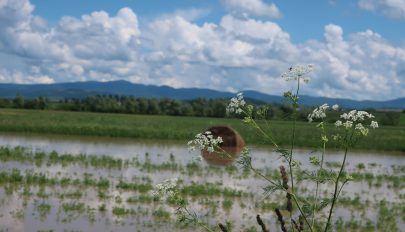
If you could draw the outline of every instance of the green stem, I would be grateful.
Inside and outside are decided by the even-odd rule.
[[[338,198],[344,186],[347,182],[347,180],[344,182],[343,183],[338,192],[337,197]]]
[[[257,129],[260,133],[272,143],[274,147],[278,148],[279,147],[272,136],[267,134],[268,133],[265,133],[262,129],[251,116],[252,115],[248,114],[245,110],[242,110],[242,111],[245,115],[251,119],[250,122],[252,122],[253,127]]]
[[[281,186],[264,175],[260,172],[258,171],[250,165],[250,169],[257,175],[263,178],[267,181],[276,186]],[[280,188],[286,192],[289,192],[286,190],[282,187]]]
[[[251,166],[250,165],[250,169],[257,175],[263,178],[272,184],[276,186],[279,186],[281,190],[282,190],[287,193],[291,194],[292,197],[297,207],[307,224],[311,232],[313,232],[312,226],[311,225],[308,221],[306,216],[305,215],[295,195],[295,194],[292,193],[285,189],[281,186],[264,175]]]
[[[211,232],[215,232],[209,228],[205,223],[199,221],[198,218],[197,218],[192,214],[190,213],[186,207],[183,207],[183,208],[189,216],[190,216],[195,219],[196,223],[205,229],[207,230],[205,231]]]
[[[351,135],[349,140],[346,140],[345,151],[343,161],[339,172],[337,177],[335,181],[334,193],[331,206],[329,213],[327,222],[325,227],[324,232],[327,232],[329,228],[331,222],[332,212],[333,214],[333,209],[337,200],[338,192],[339,186],[338,188],[339,182],[339,181],[344,170],[346,160],[349,146],[349,142],[350,143],[353,136],[354,131],[352,131]]]
[[[267,133],[264,132],[261,128],[256,122],[253,118],[252,120],[252,124],[253,123],[255,128],[258,129],[261,134],[265,137],[272,143],[274,147],[278,148],[279,147],[272,136],[267,134]]]
[[[292,196],[295,203],[305,221],[309,228],[311,232],[313,232],[312,226],[311,225],[307,219],[307,218],[303,212],[302,208],[301,208],[297,199],[295,195],[296,194],[291,194],[291,196]]]
[[[316,190],[314,206],[313,211],[312,220],[311,224],[313,228],[315,221],[315,212],[317,208],[317,204],[319,197],[319,185],[320,183],[318,179],[319,177],[319,171],[322,171],[323,169],[324,157],[326,150],[326,143],[324,140],[323,145],[323,149],[322,153],[321,158],[320,168],[317,174]],[[322,135],[326,134],[325,133],[323,126],[322,128],[323,131]]]
[[[295,98],[295,100],[293,100],[294,113],[294,117],[292,133],[291,148],[290,152],[289,167],[290,171],[291,187],[291,192],[294,193],[294,187],[293,170],[292,166],[293,156],[293,152],[295,140],[296,123],[297,117],[297,111],[298,99],[297,99],[300,87],[300,77],[298,77],[297,82],[297,88]]]

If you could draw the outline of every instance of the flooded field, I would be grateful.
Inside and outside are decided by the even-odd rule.
[[[196,228],[182,225],[176,222],[173,208],[155,199],[152,194],[153,186],[169,178],[178,178],[182,180],[182,194],[189,200],[192,210],[201,216],[203,220],[215,225],[219,222],[232,224],[236,231],[260,231],[254,217],[259,213],[273,231],[278,231],[274,211],[274,207],[283,207],[285,200],[284,194],[274,194],[267,198],[262,194],[265,183],[252,173],[241,170],[236,163],[226,166],[210,165],[204,160],[199,160],[199,152],[188,152],[186,144],[176,142],[148,141],[84,137],[48,136],[1,134],[0,139],[0,231],[196,231]],[[345,186],[335,216],[334,228],[338,231],[405,231],[405,153],[356,152],[349,154],[347,170],[356,179]],[[269,147],[250,147],[254,165],[268,176],[278,177],[278,166],[283,164],[276,153],[272,152]],[[308,161],[311,151],[305,150],[297,150],[295,158],[300,161],[303,169],[311,169]],[[342,158],[342,152],[332,152],[327,154],[327,166],[333,170]],[[303,179],[299,185],[301,192],[315,191],[313,187]]]

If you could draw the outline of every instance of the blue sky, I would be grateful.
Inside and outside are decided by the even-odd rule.
[[[66,0],[51,1],[39,0],[0,0],[0,82],[27,83],[45,83],[96,80],[103,81],[122,79],[138,83],[179,87],[198,87],[237,92],[246,89],[252,89],[271,94],[279,94],[292,87],[279,77],[291,64],[304,63],[314,64],[315,70],[311,75],[312,81],[303,89],[304,94],[319,96],[382,100],[405,96],[405,0],[330,0],[304,1],[282,0],[275,1],[265,0],[147,0],[100,0],[96,1]]]
[[[267,3],[275,3],[282,13],[282,17],[274,19],[282,28],[290,33],[291,37],[294,42],[303,42],[310,39],[322,39],[324,25],[331,23],[341,25],[347,33],[362,31],[369,29],[379,33],[385,38],[398,45],[405,45],[405,24],[404,20],[394,18],[386,17],[382,14],[375,13],[363,10],[359,7],[357,1],[349,0],[332,1],[324,0],[299,1],[289,0],[267,1]],[[57,23],[61,17],[68,15],[78,17],[93,11],[105,11],[113,15],[120,9],[124,7],[129,7],[134,10],[139,17],[139,21],[146,24],[148,20],[158,17],[165,14],[174,13],[180,10],[203,9],[208,11],[194,22],[201,24],[205,22],[218,22],[223,15],[227,13],[221,1],[215,0],[173,0],[169,1],[165,0],[100,0],[96,1],[68,0],[49,1],[43,0],[31,0],[35,7],[34,13],[43,17],[52,23]],[[266,20],[266,17],[257,17],[261,19]]]

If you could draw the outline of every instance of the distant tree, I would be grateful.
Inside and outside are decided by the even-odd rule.
[[[39,108],[39,109],[43,110],[47,108],[48,104],[48,102],[49,102],[47,98],[45,97],[40,96],[38,99],[39,103],[38,102]]]
[[[160,114],[160,107],[157,99],[153,98],[154,99],[149,99],[148,103],[148,107],[146,113],[149,114],[155,115]]]
[[[13,100],[13,104],[14,108],[24,108],[24,97],[20,95],[17,95]]]
[[[13,107],[13,103],[12,102],[10,99],[0,99],[0,108],[9,108]]]
[[[224,99],[214,99],[216,100],[212,100],[210,105],[212,109],[212,111],[211,109],[212,115],[210,116],[217,117],[221,117],[221,118],[226,116],[226,108],[228,104],[228,102]]]

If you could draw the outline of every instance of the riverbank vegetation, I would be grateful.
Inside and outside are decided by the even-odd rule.
[[[0,112],[0,131],[5,132],[17,132],[47,134],[82,135],[95,136],[121,137],[145,139],[157,139],[187,141],[197,133],[204,131],[210,126],[221,125],[225,125],[233,127],[240,133],[247,143],[253,145],[268,144],[268,141],[258,134],[256,130],[245,126],[241,120],[229,118],[189,117],[116,114],[79,112],[8,109],[2,109]],[[397,126],[383,126],[358,142],[355,149],[401,151],[405,151],[405,125]],[[269,123],[265,121],[258,120],[258,124],[266,131],[270,131],[276,136],[275,138],[279,144],[284,145],[289,144],[291,133],[291,128],[288,121],[278,120],[273,120]],[[300,147],[316,147],[319,145],[318,136],[312,129],[312,125],[307,122],[296,122],[296,145]],[[333,124],[326,124],[330,132],[334,134],[336,128]],[[332,147],[334,141],[330,141]]]

